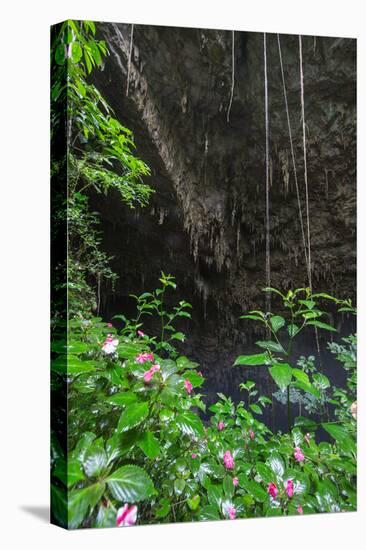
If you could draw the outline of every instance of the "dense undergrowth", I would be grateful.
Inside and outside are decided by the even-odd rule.
[[[326,294],[314,294],[306,288],[283,293],[276,289],[267,289],[281,314],[253,311],[243,314],[241,323],[261,323],[267,338],[257,343],[259,353],[238,356],[232,368],[242,369],[243,400],[237,404],[222,393],[207,412],[203,390],[204,380],[198,364],[178,351],[184,347],[185,335],[174,327],[179,319],[191,317],[191,305],[181,299],[171,311],[166,309],[165,294],[176,290],[175,278],[162,272],[158,289],[136,296],[136,316],[131,320],[120,314],[107,323],[97,315],[103,284],[113,283],[116,276],[109,267],[109,259],[101,249],[97,214],[89,211],[89,192],[108,193],[111,189],[119,192],[122,201],[132,207],[147,205],[152,190],[142,178],[150,173],[148,167],[133,154],[133,136],[113,115],[109,105],[87,78],[93,68],[100,66],[108,52],[105,42],[95,39],[96,29],[92,22],[68,22],[60,26],[53,38],[52,120],[54,132],[65,132],[68,147],[65,155],[53,160],[52,171],[54,179],[68,166],[68,194],[62,199],[68,222],[68,258],[66,274],[61,268],[58,289],[66,284],[68,312],[55,301],[52,324],[52,391],[62,408],[54,410],[51,457],[53,519],[59,524],[72,528],[252,517],[356,510],[356,339],[354,335],[330,343],[329,348],[346,374],[347,382],[345,388],[335,388],[317,367],[315,359],[293,356],[293,341],[306,331],[321,330],[337,333],[327,321],[327,304],[335,305],[339,311],[352,315],[355,311],[350,302],[338,300]],[[288,431],[274,433],[260,419],[265,407],[271,410],[274,397],[287,405]],[[255,382],[248,379],[247,367],[266,369],[277,389],[272,395],[259,395]],[[147,334],[144,325],[147,315],[159,318],[160,334]],[[59,115],[67,98],[67,115],[64,119]],[[67,439],[62,437],[65,431],[65,402],[67,406]],[[329,440],[318,437],[322,430],[328,433]],[[208,421],[203,421],[201,412],[210,413]]]
[[[55,378],[68,376],[68,456],[64,455],[55,443],[53,450],[53,474],[57,481],[53,488],[54,498],[64,523],[62,503],[68,487],[68,527],[112,526],[117,524],[167,522],[266,516],[355,510],[356,504],[356,424],[352,407],[355,397],[356,380],[355,337],[346,338],[339,344],[331,344],[331,350],[347,373],[346,389],[331,387],[328,377],[318,372],[306,373],[306,367],[292,366],[285,346],[316,320],[319,328],[331,330],[331,326],[318,319],[325,315],[317,306],[317,297],[304,288],[284,296],[289,318],[253,311],[246,316],[267,324],[275,339],[258,342],[263,352],[238,357],[233,368],[243,368],[243,381],[247,365],[268,369],[280,391],[286,394],[292,388],[312,398],[322,411],[325,402],[330,407],[323,422],[314,421],[311,414],[295,417],[287,433],[273,433],[260,419],[263,408],[271,403],[270,396],[258,396],[254,382],[248,380],[241,385],[248,398],[237,404],[220,393],[218,403],[210,406],[211,418],[205,426],[198,413],[205,408],[204,395],[199,391],[204,381],[198,365],[176,351],[173,342],[184,339],[184,335],[174,330],[174,321],[181,316],[190,316],[188,303],[182,301],[171,311],[165,311],[164,292],[176,286],[173,277],[162,275],[160,288],[153,293],[147,292],[137,298],[137,315],[133,321],[117,315],[124,328],[119,330],[98,318],[75,318],[70,320],[68,343],[54,342],[53,351],[59,354],[52,366]],[[153,314],[162,318],[161,335],[152,337],[143,332],[144,316]],[[331,442],[317,442],[317,431],[321,427],[330,435]],[[353,309],[341,302],[341,308]]]

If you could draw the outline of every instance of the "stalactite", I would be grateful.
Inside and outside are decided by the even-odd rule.
[[[133,46],[133,38],[134,28],[134,24],[131,25],[130,45],[128,61],[127,76],[126,92],[126,96],[130,95],[129,94],[130,75],[131,69],[132,52]]]

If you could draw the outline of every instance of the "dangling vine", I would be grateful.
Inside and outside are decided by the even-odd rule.
[[[231,92],[229,106],[227,112],[227,122],[229,122],[230,117],[230,113],[233,99],[235,80],[235,32],[233,29],[232,34],[232,65],[231,86]]]

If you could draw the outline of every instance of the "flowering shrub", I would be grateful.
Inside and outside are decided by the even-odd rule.
[[[184,341],[184,334],[175,331],[174,322],[179,317],[190,317],[190,305],[183,300],[169,312],[164,305],[165,291],[175,288],[174,278],[162,274],[160,289],[137,297],[137,317],[132,321],[117,315],[124,327],[119,330],[97,318],[71,318],[68,342],[53,341],[52,381],[56,389],[66,382],[68,403],[68,455],[63,453],[56,439],[65,426],[54,432],[52,452],[52,488],[53,514],[58,522],[71,528],[117,526],[178,521],[208,520],[354,510],[356,506],[356,424],[351,409],[354,387],[355,363],[350,360],[347,345],[355,340],[347,340],[344,346],[333,350],[351,378],[346,389],[332,389],[334,420],[318,423],[313,419],[297,416],[286,434],[273,432],[257,418],[271,400],[261,395],[254,404],[255,382],[242,383],[248,399],[237,404],[221,393],[217,402],[209,407],[210,421],[204,424],[198,412],[207,410],[200,389],[205,381],[196,363],[177,352],[174,341]],[[314,382],[277,357],[267,340],[261,360],[281,389],[293,384],[302,391],[313,392]],[[152,337],[144,330],[143,323],[146,314],[156,314],[161,320],[161,334]],[[279,330],[286,325],[276,316],[265,317],[251,312],[273,328],[276,338],[275,342],[280,345]],[[241,356],[236,365],[256,364],[258,356]],[[320,426],[330,435],[330,441],[319,441],[317,434]],[[307,296],[305,310],[311,310],[312,296]]]

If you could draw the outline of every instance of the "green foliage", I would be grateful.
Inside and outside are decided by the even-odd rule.
[[[55,442],[52,466],[54,510],[69,527],[115,526],[117,510],[127,503],[138,505],[138,523],[146,523],[222,519],[350,510],[356,509],[356,470],[355,421],[349,410],[353,385],[337,396],[325,377],[314,371],[311,360],[299,359],[303,368],[292,367],[269,351],[263,354],[271,359],[267,366],[279,387],[295,387],[298,382],[329,392],[337,403],[338,419],[318,424],[299,416],[288,434],[274,433],[257,418],[271,401],[267,396],[259,396],[254,382],[249,380],[241,385],[247,396],[247,405],[243,401],[237,404],[223,394],[210,408],[210,421],[204,424],[196,410],[202,402],[198,391],[204,380],[198,370],[198,365],[179,353],[172,343],[171,335],[177,333],[173,323],[191,306],[183,300],[169,312],[164,304],[165,292],[176,289],[175,279],[162,273],[160,289],[136,297],[137,314],[133,321],[118,315],[122,329],[109,326],[99,318],[71,320],[68,343],[54,341],[53,350],[57,354],[53,376],[56,380],[66,376],[68,386],[69,426],[68,457],[64,456]],[[340,344],[330,346],[351,376],[355,370],[355,339],[351,337]],[[161,320],[161,332],[157,337],[142,333],[144,316],[154,314]],[[330,442],[317,442],[316,433],[320,427],[329,434]],[[287,324],[273,322],[273,331],[287,331]],[[68,520],[62,519],[68,489]],[[276,496],[270,494],[270,483],[276,486]]]
[[[148,166],[134,154],[135,147],[132,133],[118,121],[108,103],[96,87],[90,83],[90,72],[102,66],[104,57],[109,54],[106,43],[95,38],[96,28],[92,21],[79,22],[70,20],[63,23],[52,37],[51,56],[52,75],[51,98],[51,117],[52,137],[55,142],[58,134],[66,133],[66,155],[62,162],[54,161],[51,169],[54,179],[60,178],[60,172],[67,172],[67,200],[65,205],[60,205],[59,210],[63,217],[67,211],[68,237],[68,264],[67,277],[64,273],[61,278],[67,281],[69,311],[71,315],[98,309],[101,284],[113,284],[116,278],[109,266],[110,259],[101,249],[97,215],[89,210],[89,196],[91,192],[100,193],[117,192],[122,202],[132,208],[146,206],[153,191],[143,180],[150,172]]]
[[[280,390],[272,394],[280,403],[287,404],[289,432],[292,427],[292,405],[298,404],[300,417],[302,405],[309,413],[316,413],[325,417],[329,416],[328,403],[334,404],[334,400],[331,395],[329,379],[316,369],[313,357],[306,358],[300,357],[296,359],[293,354],[293,340],[298,338],[304,331],[321,329],[330,332],[338,332],[333,326],[320,319],[329,315],[322,308],[321,303],[330,301],[336,305],[339,312],[346,312],[355,314],[355,309],[350,300],[339,300],[325,293],[319,293],[313,294],[309,288],[300,288],[284,293],[274,288],[265,288],[264,292],[269,292],[280,298],[283,315],[257,310],[244,314],[240,318],[258,322],[262,324],[268,336],[267,340],[255,342],[258,347],[266,350],[266,354],[256,354],[249,356],[239,356],[233,365],[264,365]],[[330,343],[330,349],[342,356],[341,350]],[[334,389],[338,398],[343,391]]]

